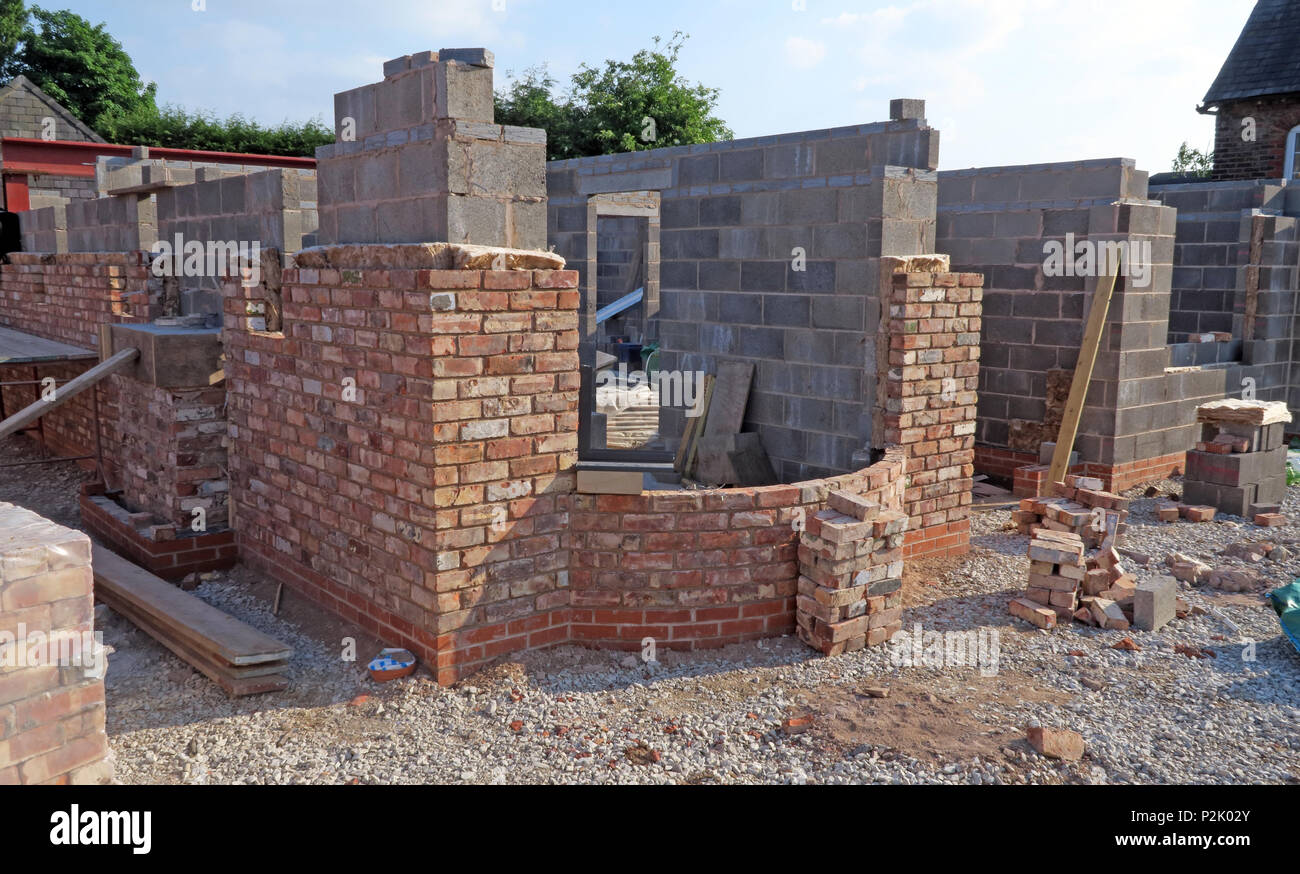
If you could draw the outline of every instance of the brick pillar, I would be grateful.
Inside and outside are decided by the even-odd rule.
[[[439,682],[450,683],[485,661],[513,652],[567,641],[569,600],[568,497],[576,487],[579,377],[577,272],[568,271],[429,271],[427,282],[432,291],[433,377],[435,463],[433,503],[436,515],[434,592],[435,600]]]
[[[947,255],[881,259],[884,275],[890,276],[888,314],[889,367],[885,381],[884,442],[903,447],[908,463],[904,510],[910,519],[905,546],[905,557],[964,554],[969,548],[969,510],[972,484],[983,287],[981,274],[951,274]]]
[[[197,517],[194,511],[201,508],[207,531],[226,528],[229,520],[225,404],[225,387],[184,389],[159,388],[125,376],[117,380],[121,414],[118,425],[121,441],[119,486],[130,509],[154,514],[158,522],[188,531]]]
[[[104,658],[93,639],[91,547],[89,538],[13,505],[0,503],[0,785],[60,783],[86,784],[112,781],[112,768],[105,760],[107,753],[103,675],[93,669]]]
[[[908,519],[904,514],[882,509],[876,502],[844,492],[831,492],[828,509],[809,519],[799,547],[800,573],[796,620],[799,638],[828,657],[886,643],[902,629],[902,598],[903,550]]]

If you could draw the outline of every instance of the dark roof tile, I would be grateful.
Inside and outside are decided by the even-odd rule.
[[[1216,105],[1227,101],[1269,95],[1300,93],[1300,0],[1259,0],[1232,51],[1204,100],[1205,105]]]

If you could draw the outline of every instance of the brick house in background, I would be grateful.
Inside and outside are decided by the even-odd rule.
[[[24,76],[19,75],[0,88],[0,137],[56,140],[66,142],[82,142],[105,143],[104,139],[86,124]],[[26,174],[33,209],[53,202],[57,199],[89,199],[98,196],[94,178],[83,178],[53,174]],[[0,150],[0,166],[4,153]]]
[[[1300,53],[1300,0],[1259,0],[1237,42],[1198,111],[1216,115],[1215,164],[1212,178],[1216,181],[1256,179],[1300,178]]]

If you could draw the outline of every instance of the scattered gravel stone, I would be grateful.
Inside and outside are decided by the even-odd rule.
[[[484,671],[455,688],[440,688],[425,674],[378,686],[364,674],[368,651],[343,662],[339,641],[271,613],[270,599],[253,595],[246,569],[203,580],[194,594],[294,647],[288,692],[234,701],[123,618],[101,610],[105,642],[114,648],[107,673],[108,729],[118,777],[124,783],[261,784],[850,784],[911,785],[1300,783],[1300,660],[1264,599],[1266,592],[1300,577],[1300,532],[1294,523],[1267,530],[1228,516],[1203,524],[1158,522],[1144,487],[1129,494],[1136,499],[1123,548],[1152,558],[1129,569],[1141,581],[1168,574],[1163,557],[1176,551],[1216,567],[1249,568],[1263,577],[1257,590],[1234,593],[1180,583],[1180,595],[1194,611],[1157,632],[1112,632],[1075,625],[1046,633],[1011,618],[1006,605],[1025,588],[1027,539],[1017,534],[1008,509],[979,509],[972,518],[972,552],[958,561],[909,569],[903,634],[890,645],[826,660],[789,637],[694,653],[658,652],[658,662],[572,647],[522,655]],[[913,658],[933,633],[982,635],[995,664],[947,666]],[[0,499],[75,515],[75,478],[62,473],[54,486],[71,489],[71,508],[38,489],[0,479]],[[1078,762],[1044,758],[1028,742],[1026,728],[1078,733],[1084,748]],[[1256,539],[1286,548],[1254,563],[1224,553],[1230,545]],[[1300,490],[1291,490],[1283,510],[1290,519],[1300,519]],[[1153,495],[1182,491],[1179,482],[1164,482]]]

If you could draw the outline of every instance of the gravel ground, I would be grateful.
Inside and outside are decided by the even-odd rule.
[[[364,678],[360,663],[343,663],[337,643],[271,616],[266,600],[252,595],[243,571],[203,584],[199,596],[294,645],[297,650],[288,693],[235,702],[118,617],[107,618],[109,727],[119,779],[127,783],[964,783],[1300,783],[1300,655],[1286,641],[1262,596],[1183,588],[1186,600],[1208,611],[1153,633],[1117,633],[1079,627],[1047,633],[1010,619],[1005,606],[1025,579],[1027,539],[1016,534],[1007,508],[977,513],[972,554],[925,579],[909,581],[907,630],[997,633],[997,668],[897,666],[900,645],[832,659],[817,658],[791,637],[698,654],[664,653],[651,666],[625,655],[564,648],[505,662],[449,690],[422,676],[380,687]],[[1161,525],[1144,498],[1137,501],[1125,548],[1154,556],[1150,568],[1135,568],[1140,579],[1162,571],[1163,556],[1175,549],[1218,565],[1235,562],[1215,553],[1241,540],[1300,541],[1295,525],[1266,532],[1240,520]],[[1036,724],[1081,732],[1088,750],[1081,762],[1062,764],[1039,756],[1026,744],[1024,728]],[[1300,558],[1254,566],[1279,585],[1300,576]],[[1191,659],[1174,650],[1182,644],[1213,652],[1213,657]],[[799,734],[782,728],[789,719],[808,719],[811,728]],[[1300,519],[1300,490],[1292,490],[1286,510]],[[1142,649],[1133,653],[1110,648],[1127,636]]]
[[[984,667],[898,664],[911,642],[824,660],[790,637],[691,655],[660,651],[655,665],[621,654],[565,648],[519,657],[445,690],[423,675],[381,687],[366,679],[362,666],[380,645],[288,594],[280,618],[270,614],[275,587],[242,568],[204,583],[195,594],[295,647],[288,692],[234,701],[123,618],[99,608],[106,643],[113,647],[107,675],[108,728],[119,780],[125,783],[902,783],[1300,783],[1300,659],[1262,598],[1268,589],[1300,577],[1300,526],[1265,531],[1238,519],[1165,525],[1155,521],[1144,489],[1129,495],[1137,499],[1124,548],[1151,556],[1150,567],[1131,567],[1141,579],[1163,572],[1163,557],[1175,550],[1216,566],[1248,564],[1218,553],[1234,543],[1265,540],[1286,546],[1291,556],[1252,565],[1271,584],[1257,593],[1230,594],[1183,586],[1183,597],[1206,612],[1152,633],[1070,628],[1045,633],[1008,617],[1006,603],[1024,587],[1027,539],[1015,533],[1008,507],[975,513],[972,553],[959,561],[913,563],[906,590],[905,632],[961,632],[983,643]],[[78,471],[66,466],[0,471],[0,497],[75,526]],[[1038,756],[1025,740],[1025,727],[1037,724],[1075,730],[1084,736],[1088,753],[1081,762],[1063,764]],[[1190,659],[1173,648],[1186,645],[1213,652],[1213,658]],[[344,636],[357,637],[357,662],[343,661]],[[1300,520],[1300,489],[1292,489],[1284,510]],[[1110,648],[1127,636],[1142,648],[1135,653]],[[0,455],[36,457],[10,442]],[[782,727],[791,719],[811,727],[799,734]],[[1159,483],[1160,494],[1181,491],[1179,482]]]

